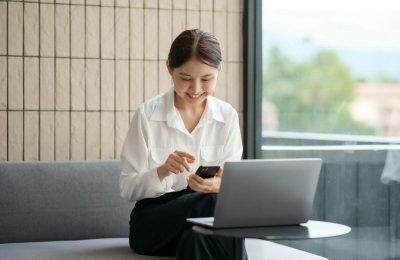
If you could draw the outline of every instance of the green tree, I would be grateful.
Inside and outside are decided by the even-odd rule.
[[[349,111],[349,106],[354,96],[353,80],[349,69],[342,63],[335,52],[324,50],[317,53],[309,61],[301,63],[294,63],[275,46],[271,50],[265,65],[263,81],[264,87],[263,91],[265,99],[272,103],[277,107],[279,119],[279,130],[284,131],[299,131],[329,133],[340,133],[371,134],[372,130],[353,120]]]

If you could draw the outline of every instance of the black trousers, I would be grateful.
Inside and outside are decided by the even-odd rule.
[[[239,239],[224,237],[202,235],[192,230],[192,224],[186,222],[186,218],[193,217],[208,217],[213,216],[216,199],[216,194],[203,194],[186,189],[178,192],[167,193],[160,197],[156,198],[144,199],[137,202],[131,214],[130,223],[130,231],[129,240],[130,246],[136,253],[148,255],[161,256],[175,256],[179,259],[233,259],[235,253],[238,249],[243,247],[243,241]]]

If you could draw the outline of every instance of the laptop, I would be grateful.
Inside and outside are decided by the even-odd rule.
[[[233,162],[226,162],[224,166],[224,173],[222,179],[220,190],[218,194],[215,208],[214,217],[198,218],[188,218],[187,221],[194,224],[212,228],[229,228],[250,227],[295,225],[307,222],[310,216],[321,167],[323,161],[318,158],[299,158],[297,159],[273,159],[245,160]]]

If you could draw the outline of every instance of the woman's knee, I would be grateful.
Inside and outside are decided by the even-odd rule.
[[[214,211],[217,197],[217,194],[213,193],[207,194],[203,194],[197,193],[196,195],[198,196],[196,200],[195,199],[191,205],[190,204],[191,209],[188,213],[188,217],[210,217],[214,215]]]

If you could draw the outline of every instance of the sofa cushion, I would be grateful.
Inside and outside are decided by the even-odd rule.
[[[129,216],[134,204],[125,201],[120,197],[119,186],[120,165],[118,161],[70,161],[66,162],[0,162],[0,243],[87,239],[100,238],[127,237],[129,232]]]
[[[110,260],[114,259],[125,260],[164,260],[175,259],[177,258],[145,256],[136,254],[129,248],[129,243],[128,238],[113,238],[109,239],[94,239],[88,240],[66,241],[38,242],[0,244],[0,259],[5,260],[24,260],[28,259],[37,260],[81,260]]]
[[[0,259],[5,260],[24,260],[28,259],[37,260],[51,260],[55,259],[60,260],[110,260],[114,259],[125,260],[171,260],[177,258],[171,257],[159,257],[138,255],[129,248],[129,242],[127,238],[115,238],[113,239],[100,239],[69,241],[40,242],[20,243],[0,244]],[[246,248],[249,260],[275,259],[296,260],[327,260],[325,258],[296,249],[268,241],[255,239],[246,239]]]

